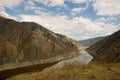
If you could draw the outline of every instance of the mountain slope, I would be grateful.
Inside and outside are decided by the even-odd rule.
[[[44,63],[57,61],[75,56],[75,55],[77,52],[78,47],[75,45],[74,45],[72,41],[65,36],[66,39],[69,39],[66,41],[62,40],[59,36],[43,27],[42,26],[32,22],[22,22],[22,23],[14,21],[15,20],[8,19],[1,17],[0,18],[0,65],[15,64],[21,63],[20,64],[21,66],[23,62],[24,63],[27,62],[32,64],[36,62],[33,61],[37,61],[37,63],[41,63],[40,62]],[[25,65],[30,65],[28,64],[27,64]],[[56,57],[58,58],[55,58]],[[51,59],[52,58],[54,59]]]
[[[85,46],[89,46],[103,39],[105,37],[95,37],[97,38],[92,38],[84,40],[80,40],[78,41],[81,45]]]
[[[96,61],[102,63],[107,63],[116,62],[120,62],[120,30],[111,35],[106,37],[103,39],[94,44],[85,50],[89,51],[87,52],[94,56],[94,60],[92,61]]]

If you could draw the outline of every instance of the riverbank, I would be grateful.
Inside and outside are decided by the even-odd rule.
[[[120,80],[120,63],[103,64],[96,64],[92,63],[87,65],[82,65],[75,63],[77,64],[73,64],[73,63],[71,64],[67,64],[65,65],[61,68],[47,71],[37,72],[30,73],[18,75],[10,78],[6,80]]]
[[[49,59],[45,59],[38,61],[26,62],[13,64],[9,64],[1,66],[0,67],[0,80],[4,80],[12,76],[18,75],[21,74],[30,73],[40,71],[48,67],[50,67],[54,65],[60,61],[70,59],[78,55],[79,53],[77,51],[73,51],[71,52],[70,52],[64,55],[60,55]]]
[[[79,55],[69,59],[65,60],[63,60],[52,66],[48,68],[45,68],[44,71],[48,71],[53,69],[62,68],[65,64],[72,63],[76,63],[82,65],[86,65],[94,58],[90,55],[84,50],[86,48],[82,48],[80,52],[79,51]]]

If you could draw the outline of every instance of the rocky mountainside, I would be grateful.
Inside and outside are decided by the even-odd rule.
[[[116,62],[120,62],[120,30],[116,32],[109,36],[108,36],[94,44],[85,50],[89,51],[87,52],[89,53],[93,56],[94,56],[93,62],[94,61],[96,61],[102,63],[109,63]]]
[[[89,46],[103,39],[105,37],[95,37],[97,38],[92,38],[84,40],[80,40],[78,41],[81,45],[85,46]]]
[[[79,52],[77,51],[79,44],[75,41],[62,35],[58,34],[55,33],[47,29],[42,26],[32,22],[17,22],[13,20],[0,17],[0,65],[13,64],[15,64],[27,62],[32,63],[30,62],[42,60],[41,62],[44,63],[45,61],[48,62],[50,62],[49,58],[59,57],[57,58],[51,60],[55,61],[58,61],[62,59],[71,57],[75,56],[75,54]],[[61,56],[64,58],[62,58],[57,56]],[[47,61],[46,60],[44,59],[47,59]]]

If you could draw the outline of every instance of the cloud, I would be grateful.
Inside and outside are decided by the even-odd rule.
[[[64,0],[50,0],[50,4],[48,5],[53,6],[64,5]]]
[[[6,18],[13,19],[17,21],[17,18],[13,16],[11,16],[5,12],[0,12],[0,16],[2,16]]]
[[[104,20],[104,19],[92,21],[92,20],[88,18],[78,17],[74,17],[73,19],[69,19],[67,16],[61,15],[54,15],[56,16],[51,15],[48,13],[49,14],[45,14],[41,16],[39,15],[20,15],[21,19],[21,21],[25,21],[36,22],[53,31],[57,33],[59,33],[67,35],[67,36],[77,40],[90,38],[100,36],[110,35],[112,33],[120,29],[117,25],[114,25],[109,23],[105,23]]]
[[[80,13],[80,12],[85,10],[87,8],[83,8],[79,7],[80,8],[73,8],[71,13],[72,13],[73,16]]]
[[[69,15],[65,14],[57,13],[59,14],[53,15],[54,13],[55,12],[47,11],[46,7],[42,7],[38,6],[34,3],[37,3],[35,2],[43,4],[49,7],[50,6],[57,8],[55,7],[58,6],[62,6],[69,5],[65,4],[65,0],[25,0],[23,3],[22,0],[11,0],[9,4],[7,1],[9,0],[5,0],[3,1],[1,0],[0,3],[0,15],[16,20],[25,21],[35,22],[42,25],[47,28],[57,33],[60,33],[68,36],[69,37],[73,38],[77,40],[91,38],[95,37],[100,36],[108,35],[120,29],[120,27],[117,25],[111,23],[107,23],[107,21],[109,21],[115,19],[115,18],[111,16],[112,17],[107,18],[101,17],[99,19],[93,20],[89,18],[85,18],[81,16],[82,17],[76,16],[73,15],[79,14],[82,10],[83,11],[87,8],[88,8],[89,3],[88,2],[92,0],[68,0],[71,1],[72,3],[76,3],[78,4],[82,3],[86,3],[86,6],[84,7],[72,7],[72,11],[70,8],[71,13],[73,18],[71,19]],[[109,3],[104,2],[104,0],[95,0],[95,2],[93,2],[93,6],[96,11],[98,15],[115,15],[119,14],[120,11],[117,11],[120,9],[117,7],[119,1],[118,0],[114,1],[112,2],[114,3],[110,3],[111,0],[107,0],[108,2]],[[5,8],[6,7],[11,8],[16,6],[20,4],[22,2],[24,7],[25,11],[31,10],[32,11],[33,11],[32,15],[22,14],[16,14],[19,16],[17,16],[18,18],[13,17],[6,13]],[[115,8],[110,6],[110,5],[115,6],[115,7]],[[109,7],[111,9],[112,11],[109,11]],[[106,7],[107,5],[107,9]]]
[[[9,15],[10,14],[7,14],[4,7],[0,7],[0,16],[4,16],[3,17],[12,19],[16,20],[18,19],[14,17]]]
[[[71,12],[72,16],[76,16],[74,15],[79,14],[83,11],[86,10],[89,6],[89,2],[90,0],[69,0],[72,1],[73,1],[74,4],[74,1],[77,3],[81,3],[85,2],[87,4],[83,7],[74,7]]]
[[[25,5],[24,8],[26,11],[30,10],[34,11],[38,10],[39,11],[44,10],[44,8],[33,6],[29,5]]]
[[[35,1],[43,4],[47,6],[64,6],[65,4],[64,5],[64,0],[33,0]]]
[[[94,9],[97,13],[97,15],[110,15],[108,16],[119,15],[120,13],[120,8],[119,3],[120,5],[120,0],[113,0],[115,1],[111,0],[95,0],[93,4]]]
[[[6,11],[5,10],[5,8],[1,6],[0,7],[0,12]]]
[[[23,0],[0,0],[0,6],[5,7],[11,8],[12,7],[19,5]]]
[[[32,1],[30,0],[26,3],[30,6],[35,6],[35,3]]]
[[[11,9],[16,6],[17,6],[22,3],[23,0],[0,0],[0,15],[4,17],[12,19],[17,20],[17,18],[8,14],[6,11],[6,7]]]
[[[88,2],[90,0],[67,0],[73,3],[78,3],[76,4]]]

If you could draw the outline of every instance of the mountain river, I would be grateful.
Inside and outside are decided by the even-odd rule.
[[[61,68],[63,66],[65,65],[63,64],[70,63],[85,64],[88,64],[93,58],[87,51],[83,50],[81,50],[79,54],[79,56],[77,56],[71,59],[61,61],[54,65],[48,68],[46,68],[42,71],[47,71],[52,69]]]

